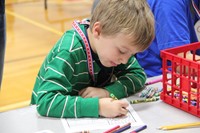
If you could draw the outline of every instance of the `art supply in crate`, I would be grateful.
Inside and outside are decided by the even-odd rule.
[[[200,58],[196,56],[196,51],[200,49],[200,42],[196,42],[196,43],[189,44],[177,47],[166,49],[161,51],[162,65],[162,69],[163,75],[162,73],[163,83],[163,90],[160,95],[161,100],[162,100],[166,103],[171,105],[182,110],[198,117],[200,117],[200,67],[200,63],[196,61]],[[187,56],[188,54],[186,53],[191,53],[191,56]],[[170,88],[173,90],[168,90],[168,88]],[[183,56],[178,56],[181,54]],[[190,57],[190,59],[187,58]]]
[[[184,91],[180,92],[183,94],[181,95],[179,91],[177,90],[174,91],[174,96],[173,94],[174,98],[179,99],[181,98],[180,96],[182,96],[182,100],[182,102],[187,103],[188,103],[188,98],[190,95],[190,104],[193,106],[197,106],[197,95],[194,94],[197,94],[196,91],[197,93],[196,89],[192,89],[191,93],[192,91],[192,94],[188,94],[188,93]],[[171,94],[171,90],[169,87],[168,89],[169,93],[168,91],[169,96],[173,95]]]
[[[181,93],[182,93],[182,97],[185,98],[185,97],[188,98],[190,96],[191,99],[197,99],[197,95],[195,93],[191,94],[187,93],[189,92],[183,91]],[[180,93],[181,92],[177,90],[175,91],[174,92],[174,97],[180,98],[178,97],[180,97]]]

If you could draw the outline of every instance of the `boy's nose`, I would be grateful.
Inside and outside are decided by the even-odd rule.
[[[125,64],[127,64],[128,60],[130,57],[128,56],[122,56],[120,59],[120,63]]]

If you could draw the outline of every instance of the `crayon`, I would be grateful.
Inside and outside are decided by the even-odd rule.
[[[111,92],[110,97],[114,100],[118,100],[118,98],[112,93]]]
[[[130,104],[135,104],[147,102],[151,102],[159,100],[159,97],[152,97],[154,98],[141,99],[136,100],[132,100],[131,99]]]
[[[162,87],[150,87],[152,86],[148,87],[148,86],[143,90],[142,91],[139,95],[139,97],[150,98],[154,96],[160,96],[160,92],[162,91]]]
[[[142,91],[139,95],[139,97],[146,97],[149,92],[151,91],[152,87],[145,87],[144,91],[143,89]]]
[[[112,99],[113,100],[118,100],[118,98],[112,93],[111,92],[110,96]],[[124,108],[124,109],[128,110],[125,108]]]
[[[160,92],[156,92],[154,95],[154,97],[159,97],[160,96]]]
[[[152,98],[155,94],[156,93],[158,88],[155,88],[151,89],[151,90],[146,96],[146,98]]]

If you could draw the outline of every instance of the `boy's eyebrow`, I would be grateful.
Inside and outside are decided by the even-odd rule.
[[[130,55],[134,55],[136,54],[131,51],[132,50],[127,49],[129,50],[127,51]]]
[[[132,55],[135,55],[136,53],[131,51],[130,48],[128,48],[124,46],[120,47],[126,50],[128,50],[126,51]]]
[[[130,49],[124,46],[121,47],[121,48],[126,50],[129,51]]]

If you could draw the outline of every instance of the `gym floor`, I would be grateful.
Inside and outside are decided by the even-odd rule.
[[[32,90],[35,82],[36,76],[43,61],[45,57],[56,42],[60,38],[64,31],[70,29],[72,24],[73,20],[79,20],[90,17],[90,13],[93,0],[47,0],[47,9],[45,9],[45,0],[6,0],[6,47],[4,67],[4,71],[1,89],[0,94],[0,112],[2,112],[22,107],[28,106],[30,102]]]

